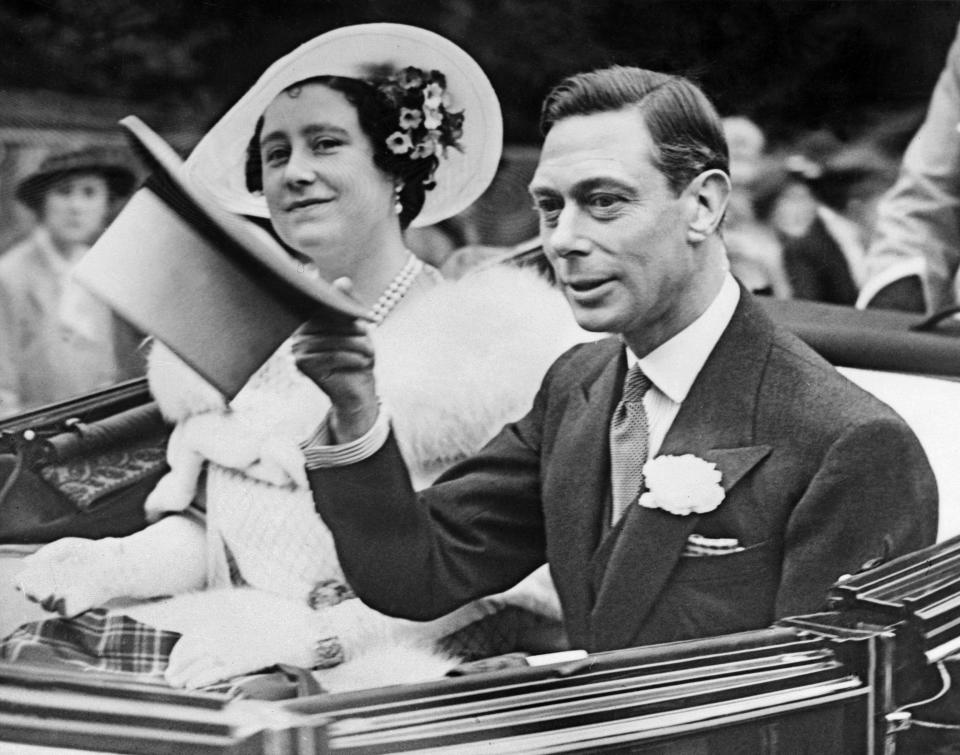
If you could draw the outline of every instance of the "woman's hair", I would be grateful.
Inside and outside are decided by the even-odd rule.
[[[395,154],[388,148],[388,139],[397,129],[399,107],[373,83],[352,78],[335,76],[318,76],[299,81],[283,90],[288,93],[308,84],[319,84],[342,94],[357,109],[359,125],[370,141],[374,151],[373,159],[376,166],[403,184],[398,196],[402,206],[399,218],[401,228],[406,229],[423,207],[426,191],[439,161],[436,154],[413,159],[409,154]],[[245,169],[247,190],[262,191],[262,167],[259,144],[264,121],[263,116],[258,119],[253,136],[248,145]]]
[[[639,110],[656,148],[653,158],[654,165],[667,179],[672,190],[679,195],[696,176],[709,169],[719,169],[729,174],[729,153],[720,118],[711,103],[698,87],[683,77],[655,72],[635,67],[614,66],[569,77],[549,91],[542,108],[540,126],[544,136],[558,121],[572,116],[611,112],[634,106]]]

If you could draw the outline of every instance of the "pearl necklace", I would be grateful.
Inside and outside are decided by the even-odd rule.
[[[413,282],[424,267],[424,262],[408,251],[408,259],[405,265],[383,292],[370,310],[370,315],[378,326],[407,293]]]

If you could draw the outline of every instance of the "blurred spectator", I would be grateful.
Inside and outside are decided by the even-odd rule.
[[[754,293],[788,299],[792,295],[783,264],[781,243],[769,227],[758,221],[754,208],[753,187],[764,163],[766,138],[759,126],[745,116],[730,116],[723,119],[723,126],[729,149],[732,187],[723,226],[723,234],[732,273],[746,288]]]
[[[858,289],[866,280],[866,250],[876,225],[877,207],[883,193],[890,188],[896,178],[896,164],[880,150],[867,142],[844,147],[827,161],[819,177],[810,182],[812,189],[819,202],[818,212],[825,225],[844,253]]]
[[[779,298],[791,298],[792,292],[783,264],[783,250],[781,242],[770,228],[758,220],[754,211],[752,197],[744,191],[735,190],[731,193],[723,228],[723,238],[726,245],[731,272],[751,293]]]
[[[122,152],[93,146],[47,156],[36,172],[23,179],[16,188],[16,197],[36,215],[38,223],[32,234],[0,257],[0,416],[74,396],[115,382],[124,376],[117,342],[123,339],[125,346],[133,339],[128,329],[118,325],[108,309],[70,279],[72,268],[105,227],[120,201],[130,194],[136,179]]]
[[[958,31],[930,100],[926,118],[905,152],[897,181],[879,204],[875,235],[868,252],[867,269],[870,277],[859,305],[932,312],[957,304],[959,298],[957,273],[960,262],[960,132],[960,35]]]
[[[765,152],[766,138],[759,126],[747,117],[738,115],[725,117],[722,122],[728,145],[731,180],[735,190],[741,187],[748,188],[756,176]]]
[[[822,203],[815,192],[816,182],[822,178],[831,153],[840,149],[841,143],[829,134],[819,131],[801,142],[795,152],[779,159],[769,159],[754,181],[754,206],[757,218],[771,228],[783,247],[783,265],[794,297],[837,304],[854,305],[858,294],[857,276],[862,264],[863,250],[858,241],[855,226]]]

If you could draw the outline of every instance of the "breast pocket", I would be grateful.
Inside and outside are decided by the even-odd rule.
[[[769,540],[747,547],[737,552],[718,555],[684,556],[679,559],[674,582],[696,582],[735,581],[763,575],[769,576],[773,566],[779,572],[779,560],[776,556],[773,541]]]
[[[735,553],[713,556],[681,557],[670,579],[661,593],[646,625],[657,642],[697,638],[767,627],[773,622],[775,601],[780,575],[780,558],[773,542],[765,541]]]

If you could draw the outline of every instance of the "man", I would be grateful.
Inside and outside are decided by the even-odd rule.
[[[0,257],[0,366],[0,417],[62,399],[67,399],[131,376],[135,370],[133,354],[135,336],[113,319],[110,310],[72,282],[70,275],[74,265],[102,232],[118,202],[131,191],[136,178],[123,153],[100,147],[86,147],[49,155],[36,171],[17,184],[16,197],[37,215],[38,224],[30,236]]]
[[[764,627],[779,617],[821,610],[830,584],[866,563],[928,545],[936,537],[937,495],[933,474],[916,439],[899,415],[848,382],[809,349],[766,319],[729,274],[720,228],[730,188],[726,146],[717,114],[702,93],[685,79],[634,68],[616,67],[571,77],[548,94],[541,119],[546,141],[530,189],[540,216],[542,244],[580,325],[620,336],[571,349],[552,366],[528,416],[506,427],[477,455],[452,469],[418,497],[412,493],[388,425],[388,407],[378,410],[370,368],[374,356],[366,335],[324,333],[322,324],[305,325],[296,348],[298,365],[330,395],[334,406],[317,439],[306,449],[319,512],[334,533],[346,578],[364,601],[388,613],[426,620],[475,597],[503,590],[546,561],[550,564],[572,645],[594,651]]]

